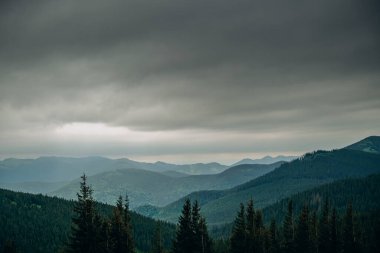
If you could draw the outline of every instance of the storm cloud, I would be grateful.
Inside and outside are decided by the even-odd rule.
[[[0,115],[0,156],[45,155],[85,155],[100,154],[108,156],[163,157],[180,156],[185,162],[190,159],[211,160],[253,154],[300,153],[318,148],[335,148],[365,136],[380,134],[380,33],[379,2],[374,0],[270,1],[209,1],[166,0],[122,1],[2,1],[0,5]],[[103,131],[125,129],[118,135],[96,134],[87,138],[58,132],[71,124],[103,126]]]

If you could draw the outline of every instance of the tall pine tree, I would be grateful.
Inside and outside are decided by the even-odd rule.
[[[153,237],[151,253],[164,253],[164,250],[162,237],[161,232],[162,234],[160,222],[157,222],[157,223],[154,235]]]
[[[246,236],[247,238],[246,231],[245,210],[243,203],[241,203],[240,206],[240,210],[237,215],[235,219],[232,234],[230,240],[231,249],[231,253],[245,253],[247,252],[246,241]]]
[[[192,226],[192,211],[190,199],[186,199],[183,207],[181,215],[179,218],[179,220],[177,228],[176,237],[173,243],[173,253],[193,253],[193,242],[194,236]]]
[[[330,249],[330,253],[336,253],[340,252],[340,244],[339,240],[338,229],[337,225],[338,221],[337,212],[335,208],[334,208],[332,212],[330,226],[330,232],[331,238]]]
[[[358,247],[355,236],[354,227],[353,216],[353,212],[352,203],[349,203],[349,204],[346,211],[343,222],[343,230],[342,239],[343,239],[342,243],[343,243],[342,247],[343,253],[354,253],[358,252]]]
[[[95,203],[92,197],[92,191],[91,187],[87,185],[87,178],[85,174],[81,178],[82,180],[80,184],[80,191],[77,195],[78,200],[75,205],[74,209],[75,215],[72,219],[72,224],[71,233],[67,249],[68,252],[75,252],[90,253],[99,252],[99,248],[101,248],[101,246],[97,240],[97,232],[100,228],[99,223],[95,222],[95,218],[97,217],[97,213],[95,207]]]
[[[246,216],[247,237],[247,252],[254,252],[255,250],[255,212],[253,204],[253,200],[251,199],[248,203],[247,205]]]
[[[291,199],[288,204],[288,210],[284,221],[283,228],[283,243],[282,248],[284,253],[293,253],[294,251],[294,229],[293,210],[293,203]]]
[[[330,220],[329,213],[330,211],[328,199],[326,197],[324,204],[321,215],[319,223],[318,236],[318,251],[321,252],[328,252],[330,248],[331,243],[330,230]]]
[[[305,205],[302,210],[298,221],[295,238],[295,242],[296,252],[302,252],[307,253],[311,252],[310,234],[309,221],[309,210],[307,205]]]

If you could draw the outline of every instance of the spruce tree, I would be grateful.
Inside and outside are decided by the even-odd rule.
[[[324,204],[319,223],[318,236],[318,251],[321,252],[328,252],[330,248],[331,243],[330,230],[330,226],[329,221],[330,223],[329,210],[330,212],[329,207],[328,199],[326,197]]]
[[[72,219],[72,223],[71,232],[67,249],[68,252],[80,252],[84,253],[97,252],[99,248],[98,242],[96,240],[96,235],[98,227],[95,222],[95,218],[97,214],[95,208],[95,203],[92,197],[92,191],[91,187],[87,185],[87,178],[84,174],[81,178],[82,180],[80,184],[80,192],[76,194],[78,199],[75,204],[74,209],[75,215]]]
[[[288,210],[284,221],[283,228],[283,239],[282,248],[284,253],[293,253],[294,251],[294,230],[293,211],[293,204],[291,199],[288,204]]]
[[[253,204],[253,200],[251,199],[248,203],[247,205],[246,216],[247,237],[247,252],[254,252],[255,248],[255,212]]]
[[[176,237],[173,243],[173,253],[193,253],[193,240],[194,236],[193,235],[191,214],[192,210],[191,207],[191,203],[189,199],[186,199],[182,210],[181,216],[179,217],[179,221],[177,227]]]
[[[279,244],[277,234],[277,228],[275,219],[272,219],[271,222],[269,231],[270,241],[268,252],[269,253],[278,253],[279,251]]]
[[[350,202],[347,208],[346,213],[344,217],[343,232],[342,236],[343,238],[343,243],[342,247],[343,253],[353,253],[357,252],[357,245],[355,237],[354,229],[353,216],[353,212],[352,205]]]
[[[266,232],[264,227],[263,220],[263,215],[261,211],[262,210],[259,210],[255,212],[254,221],[254,236],[253,240],[254,244],[254,252],[260,253],[264,252],[264,244]]]
[[[213,251],[213,243],[208,233],[207,224],[205,218],[201,217],[200,220],[199,224],[199,228],[201,240],[201,253],[212,253]]]
[[[308,206],[305,205],[302,210],[298,221],[295,238],[295,242],[296,252],[302,252],[306,253],[311,252],[310,234],[309,221],[309,213]]]
[[[200,229],[200,218],[201,220],[200,209],[198,203],[199,202],[195,200],[192,207],[191,220],[191,227],[193,235],[193,245],[192,243],[193,251],[196,252],[202,252],[202,235]]]
[[[125,236],[127,251],[129,253],[134,253],[135,251],[135,246],[133,238],[133,232],[132,228],[131,217],[129,207],[129,199],[127,194],[125,195],[124,214],[124,225],[126,232]]]
[[[318,243],[317,226],[318,226],[317,215],[315,211],[313,211],[312,216],[311,214],[309,229],[310,227],[310,246],[311,252],[318,252]]]
[[[233,253],[245,253],[247,252],[246,241],[246,236],[247,238],[246,231],[245,210],[244,206],[241,202],[240,206],[240,210],[237,215],[235,219],[232,234],[230,239],[231,251]]]
[[[162,238],[161,233],[162,233],[160,224],[161,223],[157,222],[155,232],[153,237],[151,253],[164,253],[163,241]]]
[[[113,211],[113,215],[111,221],[111,232],[110,232],[112,252],[117,253],[134,253],[134,247],[131,232],[129,228],[128,228],[130,221],[128,210],[126,210],[128,207],[128,201],[126,201],[126,205],[124,209],[123,204],[123,200],[121,196],[119,196],[116,206]]]
[[[337,216],[337,212],[335,208],[334,208],[332,212],[330,226],[331,243],[330,246],[330,253],[338,253],[340,248],[339,241],[337,224],[338,220],[337,222],[338,217]]]

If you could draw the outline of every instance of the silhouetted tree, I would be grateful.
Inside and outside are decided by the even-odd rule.
[[[342,247],[343,253],[353,253],[358,252],[358,246],[356,241],[354,229],[353,214],[352,203],[349,203],[347,207],[346,213],[344,217],[343,230],[343,235],[342,233],[343,239],[343,243]]]
[[[173,243],[173,253],[192,253],[193,251],[193,240],[194,236],[193,236],[191,212],[192,212],[190,199],[186,199],[183,207],[181,215],[179,218],[178,226],[176,234],[176,237]]]
[[[332,212],[330,224],[330,233],[331,237],[330,250],[331,253],[338,253],[340,250],[339,235],[338,237],[337,218],[338,220],[336,209],[334,208]]]
[[[321,252],[328,252],[331,244],[330,229],[329,218],[330,220],[329,213],[329,205],[328,200],[326,197],[324,204],[321,215],[319,223],[318,236],[318,251]]]
[[[160,223],[157,223],[154,235],[153,237],[151,253],[164,253],[164,249],[163,244],[161,233],[162,233]]]
[[[284,253],[293,253],[294,251],[294,230],[293,211],[293,202],[289,200],[287,214],[284,221],[283,228],[283,241],[282,248]]]
[[[248,201],[246,212],[246,218],[247,238],[247,252],[253,252],[255,249],[255,212],[253,204],[253,200],[252,199]]]
[[[91,187],[87,185],[87,178],[84,174],[81,178],[82,180],[80,184],[80,191],[77,195],[78,200],[75,205],[74,209],[75,215],[72,219],[72,225],[71,234],[69,242],[67,249],[68,252],[80,252],[84,253],[89,252],[98,252],[100,247],[101,247],[96,239],[97,237],[97,230],[101,228],[98,227],[99,224],[94,222],[97,215],[95,208],[95,203],[92,197],[92,191]]]
[[[296,252],[304,252],[306,253],[311,252],[310,234],[309,221],[309,210],[307,205],[306,204],[303,208],[299,217],[297,226],[295,238],[295,242]]]
[[[246,241],[246,236],[247,238],[246,231],[245,210],[244,206],[241,202],[240,206],[240,210],[237,215],[235,219],[232,234],[230,239],[231,251],[233,253],[245,253],[247,252]]]

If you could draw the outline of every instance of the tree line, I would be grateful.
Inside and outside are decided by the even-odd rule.
[[[285,218],[279,227],[274,218],[269,225],[265,225],[262,210],[255,210],[252,199],[246,205],[242,203],[235,219],[230,237],[227,241],[218,240],[213,241],[209,234],[206,221],[200,212],[200,207],[197,201],[192,202],[188,199],[185,200],[178,222],[175,237],[172,242],[171,250],[163,246],[161,226],[157,225],[151,249],[151,253],[254,253],[294,253],[298,252],[313,253],[360,253],[364,247],[370,252],[378,252],[380,242],[376,241],[370,245],[364,245],[360,232],[360,228],[355,222],[352,204],[348,203],[345,214],[341,217],[331,205],[326,197],[320,214],[310,210],[308,205],[304,205],[297,217],[293,210],[293,201],[289,201]],[[86,175],[83,175],[79,193],[77,194],[78,200],[74,208],[75,215],[72,220],[72,227],[70,239],[64,251],[69,252],[136,253],[131,224],[128,197],[124,199],[120,196],[113,211],[111,218],[105,218],[97,213],[91,187],[86,184]]]
[[[252,199],[247,204],[247,208],[241,203],[240,210],[235,219],[232,232],[230,239],[230,247],[229,252],[234,253],[293,253],[297,252],[314,253],[355,253],[362,252],[363,247],[360,235],[360,229],[355,222],[352,204],[348,203],[346,211],[343,217],[339,216],[335,208],[331,208],[328,200],[326,198],[321,212],[319,216],[315,211],[311,212],[305,204],[297,218],[293,212],[293,202],[289,201],[288,206],[288,210],[280,229],[273,218],[268,227],[264,226],[262,211],[254,209]],[[364,245],[370,248],[374,249],[369,252],[378,252],[378,245]]]

